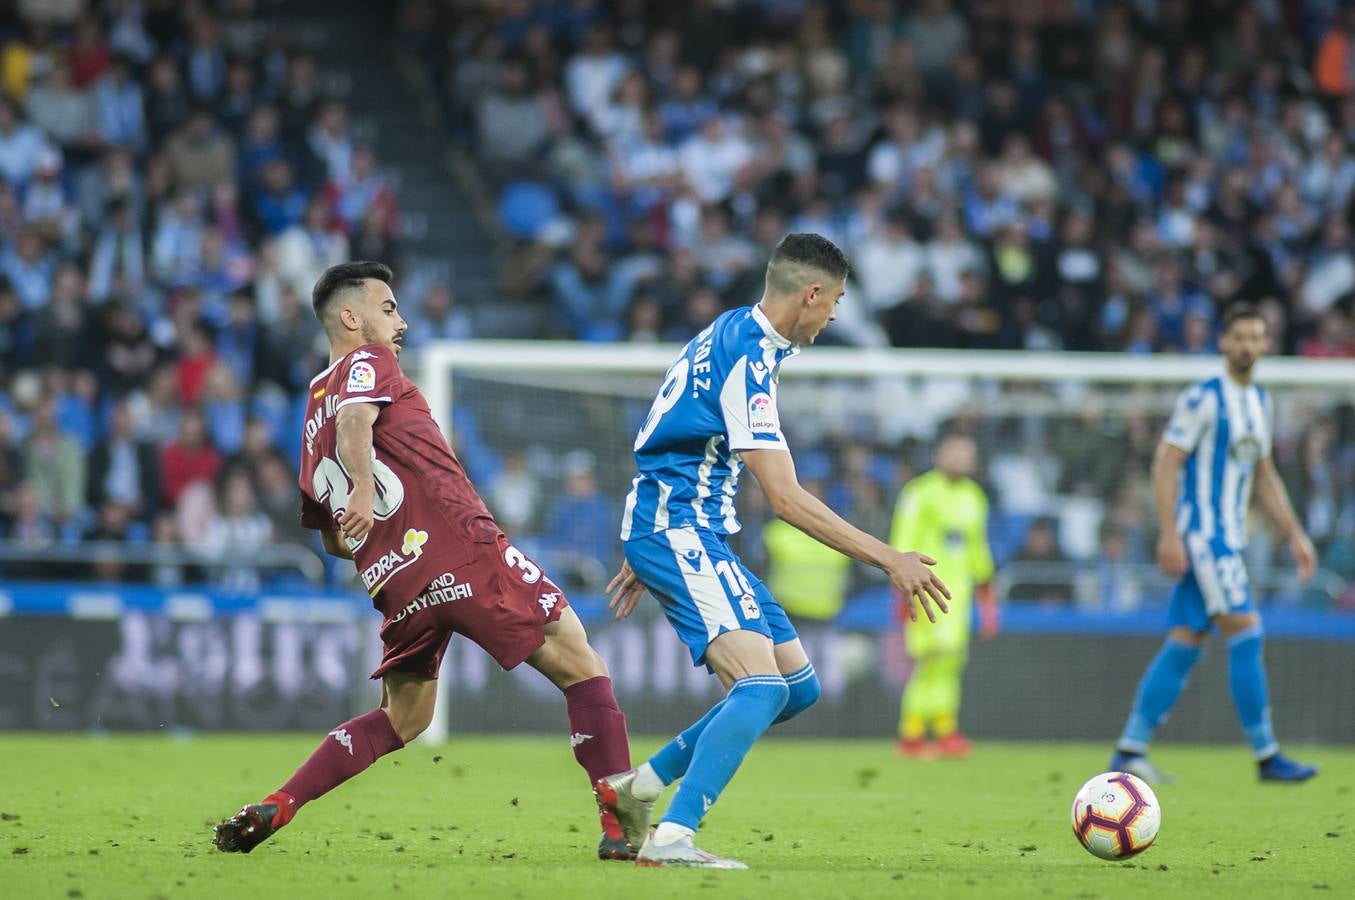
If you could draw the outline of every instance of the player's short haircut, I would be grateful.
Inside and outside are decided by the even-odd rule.
[[[809,284],[826,279],[833,282],[845,281],[850,272],[850,266],[843,252],[827,238],[814,233],[792,233],[784,236],[773,250],[766,272],[766,285],[770,293],[783,295],[796,293]]]
[[[393,280],[393,272],[386,264],[372,261],[355,261],[335,265],[326,270],[314,286],[312,294],[313,307],[316,317],[322,324],[326,324],[327,316],[332,305],[331,301],[339,294],[349,290],[362,288],[366,280],[374,279],[390,285]]]
[[[1239,321],[1253,319],[1261,322],[1268,333],[1269,323],[1257,307],[1248,303],[1235,303],[1226,310],[1223,320],[1223,331],[1227,332],[1233,324]]]

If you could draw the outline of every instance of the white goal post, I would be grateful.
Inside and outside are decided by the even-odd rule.
[[[836,347],[807,347],[782,368],[783,413],[797,383],[814,384],[811,403],[831,415],[836,408],[853,407],[853,414],[902,421],[889,435],[909,434],[925,442],[934,436],[927,426],[965,405],[999,417],[1013,395],[1017,404],[1029,404],[1028,395],[1038,395],[1035,416],[1070,416],[1090,394],[1107,400],[1104,407],[1112,417],[1119,413],[1115,403],[1135,394],[1152,394],[1154,411],[1160,414],[1181,386],[1222,372],[1222,360],[1216,356],[863,349]],[[518,393],[557,390],[620,398],[616,384],[624,384],[625,399],[647,405],[664,372],[682,351],[680,345],[474,340],[429,344],[418,356],[417,380],[440,426],[451,439],[453,407],[459,402],[454,377],[471,376],[479,381],[474,406],[492,412],[499,380]],[[1314,360],[1273,357],[1258,363],[1257,381],[1285,399],[1276,413],[1280,421],[1300,410],[1306,423],[1327,415],[1340,404],[1355,404],[1355,360]],[[442,684],[434,719],[425,736],[434,743],[446,740],[449,720],[448,685]],[[596,438],[612,451],[630,444],[634,434],[599,434]],[[929,407],[921,419],[909,419],[912,404]],[[499,446],[513,437],[503,430]],[[846,384],[834,394],[828,384]],[[1028,386],[1025,395],[1011,386]]]

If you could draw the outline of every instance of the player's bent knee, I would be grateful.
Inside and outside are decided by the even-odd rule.
[[[773,724],[778,724],[789,720],[801,713],[817,702],[821,695],[821,684],[816,674],[811,671],[807,677],[792,684],[788,683],[788,700]]]
[[[732,712],[732,716],[721,716],[722,738],[737,744],[751,745],[774,723],[788,700],[789,692],[783,680],[757,676],[739,680],[734,684],[722,705],[724,710]]]
[[[432,717],[431,710],[427,714],[421,713],[406,716],[392,721],[392,726],[405,744],[410,743],[425,731],[431,723]]]
[[[573,636],[552,636],[548,634],[546,643],[526,661],[562,690],[576,683],[596,677],[609,675],[608,669],[602,659],[584,639],[577,639]]]
[[[1253,612],[1223,614],[1216,617],[1216,624],[1224,637],[1231,637],[1244,631],[1258,627],[1260,623],[1260,618],[1258,614]]]
[[[1185,626],[1175,626],[1168,631],[1168,640],[1177,643],[1189,646],[1203,646],[1208,638],[1208,631],[1200,632]]]
[[[425,731],[431,723],[433,716],[433,704],[414,705],[397,703],[385,708],[392,727],[404,743],[408,744]]]

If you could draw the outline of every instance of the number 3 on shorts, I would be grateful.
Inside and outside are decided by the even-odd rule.
[[[510,566],[520,570],[522,579],[525,583],[532,584],[541,579],[542,571],[515,547],[509,544],[504,553],[505,562]]]

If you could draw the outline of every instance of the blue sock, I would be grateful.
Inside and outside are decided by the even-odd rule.
[[[716,704],[701,718],[691,725],[653,755],[648,761],[655,773],[666,787],[685,775],[691,762],[698,739],[707,726],[724,706],[727,700],[722,700]]]
[[[812,664],[807,662],[805,666],[785,676],[786,683],[789,690],[789,697],[785,706],[773,723],[774,725],[790,720],[814,704],[821,696],[821,685]]]
[[[726,701],[722,700],[698,720],[653,755],[648,761],[655,773],[666,786],[683,777],[690,765],[698,737]],[[815,703],[821,695],[821,685],[811,662],[785,677],[789,692],[789,699],[773,725],[788,721]]]
[[[1279,750],[1274,735],[1269,707],[1267,680],[1262,660],[1263,638],[1259,624],[1229,637],[1229,656],[1228,671],[1230,688],[1237,713],[1247,739],[1256,757],[1263,760]]]
[[[757,738],[767,729],[786,704],[789,694],[784,677],[767,675],[746,677],[735,682],[721,707],[698,737],[689,770],[662,819],[695,831],[704,815],[719,797]]]
[[[1134,705],[1117,746],[1120,751],[1145,754],[1151,737],[1173,706],[1186,682],[1188,675],[1202,653],[1202,648],[1168,639],[1145,672],[1139,686]]]

